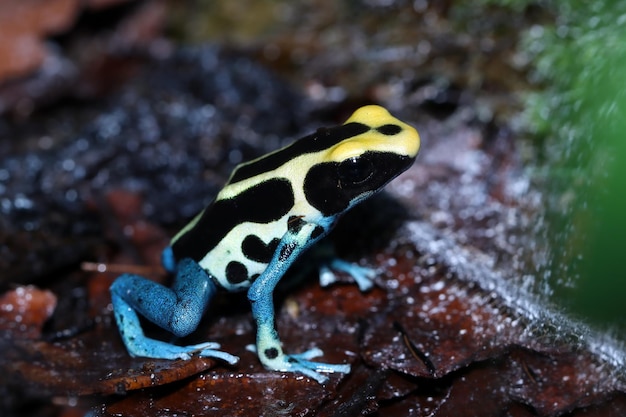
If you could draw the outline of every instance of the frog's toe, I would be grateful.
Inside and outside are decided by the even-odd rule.
[[[317,349],[313,349],[309,351],[300,354],[288,355],[288,361],[305,367],[314,370],[315,372],[328,373],[350,373],[350,365],[346,364],[331,364],[319,362],[312,361],[308,360],[313,357],[319,356],[318,351],[321,355],[321,350]],[[310,355],[308,354],[313,351],[315,351],[315,355]]]
[[[231,365],[235,365],[239,361],[238,357],[222,351],[207,348],[200,351],[199,356],[204,357],[209,357],[221,360],[230,364]]]
[[[201,351],[205,350],[218,349],[220,348],[220,344],[215,342],[205,342],[194,345],[189,345],[182,348],[188,350],[193,351]]]
[[[197,354],[201,357],[208,357],[222,360],[232,365],[236,364],[239,359],[238,357],[222,351],[216,349],[220,348],[220,343],[210,342],[203,342],[203,343],[181,347],[183,349],[190,355]]]
[[[323,355],[323,351],[321,349],[317,348],[313,348],[301,353],[288,355],[291,358],[299,361],[304,360],[309,360],[313,358],[318,357]]]
[[[377,274],[375,269],[361,266],[338,259],[333,259],[329,265],[322,265],[320,268],[320,284],[323,286],[327,286],[338,281],[333,271],[335,270],[347,273],[353,278],[362,292],[368,291],[373,287],[375,278]]]
[[[332,364],[310,361],[309,359],[322,355],[322,351],[319,349],[312,349],[299,354],[286,355],[286,361],[289,365],[286,371],[291,372],[299,372],[315,380],[319,383],[323,383],[327,381],[328,377],[322,374],[333,373],[341,373],[346,374],[350,372],[350,365],[346,364]]]

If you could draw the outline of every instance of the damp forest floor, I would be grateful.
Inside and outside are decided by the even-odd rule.
[[[526,80],[530,64],[518,47],[520,32],[552,16],[537,5],[514,10],[492,6],[467,7],[457,2],[264,2],[197,2],[197,8],[170,1],[85,2],[50,0],[44,5],[19,6],[17,0],[0,5],[0,61],[16,65],[0,67],[0,258],[0,414],[4,416],[166,416],[189,415],[234,416],[618,416],[626,414],[621,345],[560,313],[536,293],[533,276],[547,249],[540,233],[543,195],[535,188],[526,168],[534,153],[517,121],[523,92],[536,88]],[[266,371],[246,346],[254,342],[255,328],[245,294],[222,294],[214,300],[196,332],[177,343],[219,342],[223,350],[241,358],[235,366],[204,358],[170,361],[130,357],[121,342],[112,315],[108,288],[119,273],[136,271],[166,285],[172,280],[159,266],[160,252],[171,236],[214,198],[235,165],[273,150],[320,127],[342,123],[357,106],[376,102],[418,129],[423,143],[416,163],[379,194],[348,213],[328,239],[343,258],[377,269],[376,286],[364,294],[348,280],[322,288],[314,274],[288,274],[276,294],[277,327],[286,352],[301,352],[314,346],[323,349],[325,362],[350,364],[352,371],[321,384],[300,375]],[[156,339],[173,340],[168,334],[146,323],[147,332]],[[8,16],[19,16],[23,25],[12,25]],[[14,59],[19,43],[24,61]]]

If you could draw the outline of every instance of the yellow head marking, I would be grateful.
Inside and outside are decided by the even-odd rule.
[[[395,118],[383,107],[376,105],[367,105],[356,110],[344,124],[354,122],[368,125],[369,126],[381,126],[389,123],[398,122],[400,121]]]
[[[358,108],[345,123],[358,123],[371,127],[371,130],[359,135],[346,139],[329,149],[329,160],[340,162],[349,158],[358,156],[365,152],[370,151],[386,152],[415,157],[420,147],[420,137],[415,129],[394,117],[383,107],[375,105],[370,105]]]

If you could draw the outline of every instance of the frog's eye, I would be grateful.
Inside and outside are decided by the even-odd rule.
[[[357,157],[352,157],[341,162],[338,167],[338,173],[341,183],[345,185],[352,184],[357,185],[365,182],[371,178],[373,174],[373,164],[369,158]]]

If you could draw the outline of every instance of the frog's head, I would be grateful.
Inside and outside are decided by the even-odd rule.
[[[340,127],[319,130],[316,134],[320,142],[335,143],[318,154],[318,162],[310,167],[304,179],[303,187],[307,201],[326,216],[338,214],[348,209],[383,188],[387,183],[410,167],[416,158],[420,144],[419,135],[415,129],[392,116],[387,110],[379,106],[370,105],[360,108]],[[333,141],[323,136],[334,137]]]

